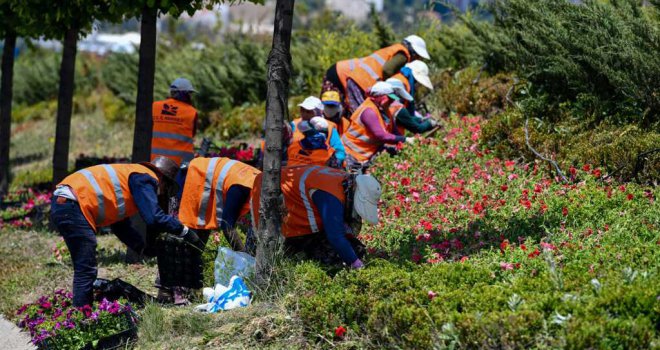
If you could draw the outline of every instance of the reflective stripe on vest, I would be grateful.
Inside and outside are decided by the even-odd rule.
[[[305,171],[301,177],[300,181],[299,186],[300,195],[304,203],[311,230],[314,232],[318,232],[318,228],[315,217],[314,212],[309,199],[306,187],[306,180],[310,173],[315,170],[321,167],[318,166],[312,166],[305,170]]]
[[[229,160],[222,168],[217,180],[216,185],[216,220],[221,220],[222,216],[224,203],[223,202],[223,185],[229,171],[232,166],[238,162],[235,160]]]
[[[382,66],[384,65],[386,61],[382,58],[375,52],[368,57],[370,57],[374,59]]]
[[[214,171],[219,158],[211,158],[209,162],[205,176],[204,189],[200,203],[200,208],[198,212],[198,225],[203,226],[206,222],[206,209],[208,208],[208,204],[212,188],[212,183]]]
[[[98,213],[96,217],[96,225],[101,224],[105,220],[105,216],[104,197],[102,190],[91,172],[85,169],[83,169],[77,172],[81,174],[90,182],[97,199],[97,205]]]
[[[359,62],[360,67],[366,71],[371,77],[373,79],[377,81],[381,78],[370,66],[365,63],[363,59],[360,59]]]
[[[113,186],[114,191],[117,205],[118,214],[119,218],[126,218],[126,211],[124,198],[119,179],[115,170],[109,165],[106,164],[102,166],[106,170],[110,177],[111,182]]]
[[[159,138],[172,139],[174,140],[186,142],[194,145],[194,141],[193,138],[187,137],[187,136],[174,133],[162,132],[154,131],[152,134],[152,138]]]

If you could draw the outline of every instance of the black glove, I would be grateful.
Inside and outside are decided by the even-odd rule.
[[[203,249],[203,243],[195,231],[185,226],[182,232],[178,237],[200,249]]]

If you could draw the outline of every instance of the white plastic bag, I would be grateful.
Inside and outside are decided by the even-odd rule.
[[[216,284],[215,288],[204,288],[203,292],[204,296],[208,303],[197,306],[196,309],[200,311],[204,311],[212,313],[222,310],[230,310],[236,308],[248,306],[251,301],[251,293],[241,278],[237,276],[232,276],[227,287],[219,284]]]
[[[255,258],[248,254],[243,252],[237,252],[227,247],[219,247],[217,257],[216,257],[214,269],[215,285],[219,285],[226,286],[230,285],[230,280],[232,276],[239,276],[245,279],[251,278],[255,268]]]

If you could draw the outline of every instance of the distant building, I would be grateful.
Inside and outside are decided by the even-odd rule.
[[[382,12],[383,8],[383,0],[325,0],[325,5],[329,10],[336,11],[340,13],[347,18],[360,22],[367,19],[373,4],[375,11]]]

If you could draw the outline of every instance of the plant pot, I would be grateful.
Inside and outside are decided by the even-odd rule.
[[[133,322],[132,316],[135,315],[134,312],[126,312],[121,315],[130,321],[131,325],[128,329],[119,332],[102,338],[95,343],[97,344],[89,343],[82,347],[81,350],[104,350],[121,349],[125,348],[127,344],[134,342],[137,338],[137,326],[135,322]],[[51,338],[50,338],[43,341],[38,347],[39,350],[61,350],[56,345],[52,344]]]

